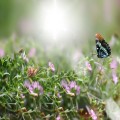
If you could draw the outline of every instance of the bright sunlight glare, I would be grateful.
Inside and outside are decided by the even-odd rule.
[[[83,20],[84,17],[82,13],[83,13],[82,10],[76,9],[76,4],[71,4],[75,2],[69,2],[71,3],[67,4],[68,3],[61,0],[40,0],[42,1],[38,4],[37,5],[34,13],[35,13],[33,18],[35,22],[34,22],[36,27],[35,28],[34,33],[39,37],[45,41],[50,42],[48,43],[58,44],[63,42],[67,44],[68,41],[76,40],[80,37],[84,35],[83,32],[84,26],[85,20]],[[81,6],[80,8],[82,8]]]
[[[68,30],[67,26],[67,22],[66,18],[65,13],[62,8],[59,7],[56,0],[54,0],[53,5],[44,10],[44,23],[43,25],[45,32],[48,32],[46,33],[53,37],[53,39],[57,39],[60,35],[62,35]]]

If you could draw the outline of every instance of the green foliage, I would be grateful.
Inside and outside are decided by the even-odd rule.
[[[79,66],[77,71],[70,70],[66,71],[61,71],[61,72],[56,69],[57,70],[53,73],[49,66],[46,67],[34,64],[30,59],[29,62],[24,59],[26,55],[24,51],[23,51],[19,53],[15,53],[13,57],[12,58],[7,56],[3,58],[0,59],[0,113],[1,119],[25,119],[23,120],[32,119],[42,119],[49,118],[54,120],[59,114],[63,119],[71,119],[75,118],[80,119],[84,118],[81,113],[80,110],[82,109],[86,109],[86,106],[88,106],[96,111],[97,115],[103,118],[104,118],[103,113],[104,111],[105,113],[104,106],[105,106],[104,102],[106,98],[111,96],[115,96],[117,95],[117,91],[119,91],[119,84],[115,85],[107,74],[110,70],[108,64],[109,58],[105,60],[102,67],[104,68],[105,67],[104,71],[102,74],[98,69],[98,65],[94,59],[89,58],[85,58],[85,59],[80,61]],[[40,84],[43,88],[43,94],[37,94],[37,92],[31,93],[29,89],[24,84],[26,80],[29,80],[31,84],[36,81],[40,83]],[[62,80],[66,80],[68,84],[69,83],[73,81],[75,81],[78,86],[80,86],[80,94],[76,95],[75,89],[70,91],[70,93],[66,91],[66,87],[65,89],[61,84]],[[92,71],[87,70],[83,63],[86,61],[89,61],[92,66]],[[29,67],[33,68],[31,69],[37,68],[37,72],[33,76],[28,74]],[[116,90],[112,89],[116,87]],[[110,85],[109,87],[108,89],[108,85]]]

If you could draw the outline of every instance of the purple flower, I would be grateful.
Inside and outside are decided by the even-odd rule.
[[[70,92],[70,88],[68,83],[66,83],[68,82],[64,80],[63,79],[61,83],[62,87],[64,87],[67,92]]]
[[[117,67],[117,61],[114,59],[110,64],[110,68],[112,69],[116,69]]]
[[[91,65],[87,60],[85,64],[87,68],[89,71],[92,71],[92,69]]]
[[[86,107],[89,113],[92,118],[92,120],[97,120],[97,117],[94,111],[87,106]]]
[[[76,91],[76,95],[78,95],[80,92],[80,86],[77,85],[75,81],[72,81],[68,83],[67,81],[63,80],[61,82],[62,87],[66,90],[67,93],[72,93],[71,90],[75,90]]]
[[[0,48],[0,57],[4,57],[5,54],[3,49]]]
[[[118,78],[115,71],[112,72],[113,81],[116,85],[118,81]]]
[[[90,114],[93,120],[97,120],[97,117],[94,111],[91,109],[90,112]]]
[[[40,89],[40,87],[39,82],[36,81],[32,83],[32,84],[33,89],[37,89],[36,88]]]
[[[33,94],[39,93],[41,96],[43,93],[43,89],[41,85],[40,86],[39,82],[36,81],[31,83],[27,80],[24,82],[24,86],[28,88],[29,92]]]
[[[50,69],[54,72],[55,70],[54,63],[53,65],[50,61],[48,64]]]
[[[34,57],[36,53],[36,49],[35,48],[31,48],[28,54],[29,57]]]
[[[71,81],[69,85],[70,87],[70,89],[75,88],[76,84],[76,82],[75,81]]]
[[[61,120],[60,115],[58,115],[56,119],[57,120]]]
[[[71,89],[70,88],[68,85],[65,87],[65,89],[67,92],[68,93],[69,93]]]
[[[37,81],[33,82],[31,86],[32,86],[32,87],[34,91],[36,89],[40,91],[40,94],[43,94],[43,89],[41,85],[40,86],[39,82],[35,82]]]

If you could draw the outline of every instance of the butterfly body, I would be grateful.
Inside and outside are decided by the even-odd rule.
[[[97,57],[100,58],[105,58],[111,55],[111,51],[110,47],[104,39],[100,34],[96,34],[96,43]]]

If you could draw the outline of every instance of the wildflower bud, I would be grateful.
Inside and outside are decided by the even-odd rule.
[[[20,53],[22,58],[23,58],[24,61],[29,62],[29,60],[26,55],[24,50],[22,49],[20,49],[19,52]]]
[[[61,120],[61,118],[59,114],[56,118],[56,120]]]
[[[97,116],[94,111],[87,106],[86,107],[86,108],[88,111],[92,119],[93,120],[98,120],[97,117]]]
[[[51,71],[55,72],[55,68],[53,63],[49,62],[48,64],[50,69],[51,69]]]
[[[32,96],[37,97],[38,97],[38,94],[36,93],[30,93]]]
[[[75,97],[75,94],[71,92],[68,92],[67,94],[73,97],[74,95]]]
[[[92,69],[91,65],[87,60],[86,62],[85,65],[86,63],[86,68],[90,71],[92,71]]]
[[[21,112],[19,113],[23,112],[27,112],[27,111],[26,107],[24,107],[20,109],[16,112]]]
[[[26,72],[28,72],[28,76],[31,77],[35,76],[38,70],[39,69],[36,69],[31,67],[27,69],[29,70]]]

